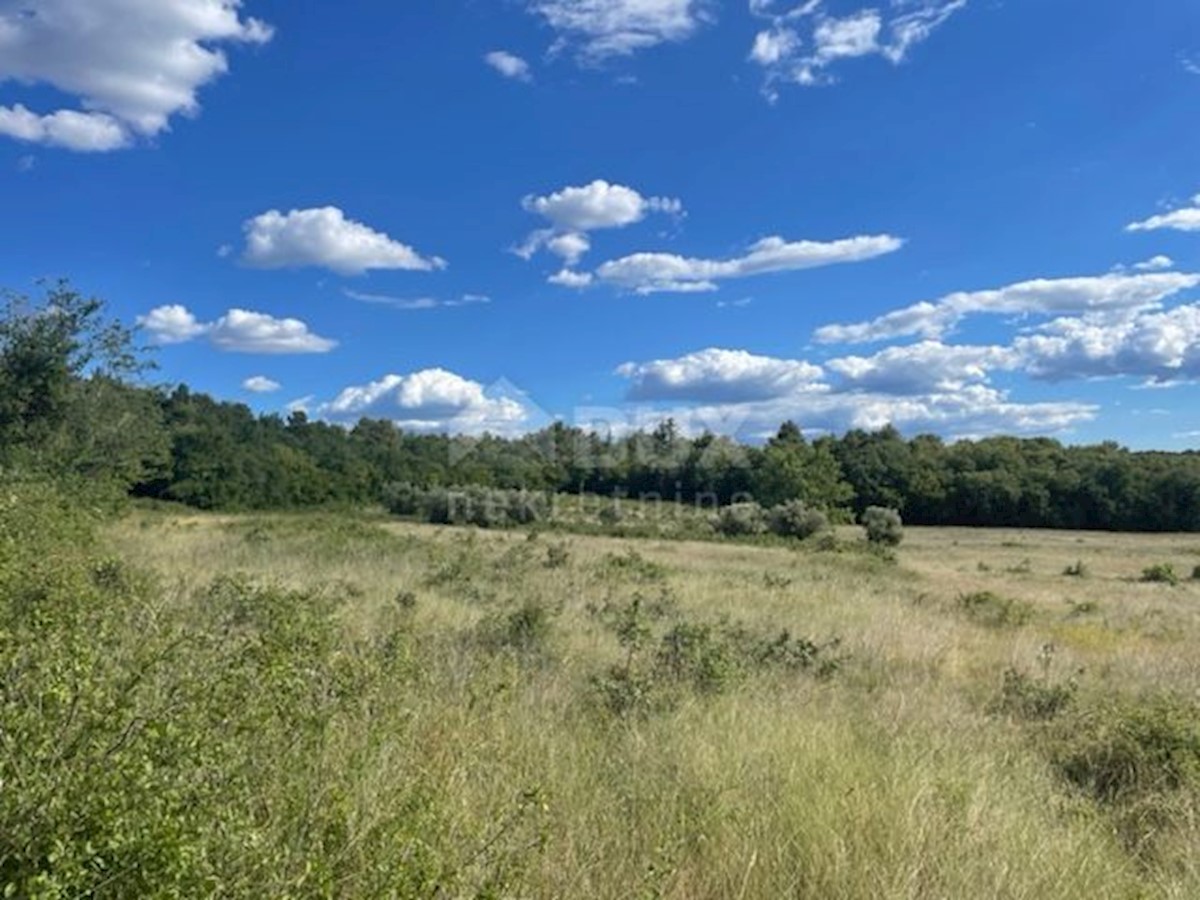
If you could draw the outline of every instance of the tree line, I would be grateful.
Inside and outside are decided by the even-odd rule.
[[[1132,452],[1114,443],[1071,447],[1053,439],[1000,437],[950,443],[929,434],[906,439],[894,428],[807,439],[797,423],[787,422],[760,447],[712,434],[687,437],[669,420],[650,430],[610,438],[559,423],[529,435],[468,437],[405,432],[389,421],[364,419],[349,428],[310,418],[304,413],[257,415],[244,404],[220,401],[182,386],[164,387],[145,384],[146,368],[131,331],[105,317],[103,304],[59,283],[39,303],[10,294],[0,319],[0,465],[6,473],[36,471],[92,484],[105,481],[121,492],[214,510],[286,509],[379,503],[391,485],[484,487],[661,499],[715,506],[753,500],[769,508],[796,499],[810,507],[859,514],[871,506],[898,509],[908,524],[1039,527],[1149,531],[1200,531],[1200,453]]]

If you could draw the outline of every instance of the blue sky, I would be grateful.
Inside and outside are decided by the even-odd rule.
[[[37,278],[67,276],[157,343],[158,377],[277,412],[295,404],[335,422],[386,416],[411,429],[517,433],[553,418],[620,429],[672,415],[693,432],[708,428],[755,440],[790,417],[812,432],[884,425],[954,437],[1013,432],[1176,449],[1200,445],[1200,129],[1200,6],[1186,2],[982,0],[723,0],[368,0],[350,5],[254,0],[0,0],[0,190],[5,210],[0,285],[33,293]]]

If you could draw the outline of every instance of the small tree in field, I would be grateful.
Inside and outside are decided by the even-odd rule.
[[[881,507],[870,507],[862,514],[861,521],[866,531],[868,541],[873,544],[892,546],[898,546],[903,541],[903,525],[900,513],[893,509]]]

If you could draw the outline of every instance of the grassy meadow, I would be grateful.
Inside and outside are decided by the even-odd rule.
[[[856,529],[843,529],[838,549],[480,531],[321,515],[233,517],[141,510],[110,529],[104,538],[115,554],[154,577],[181,604],[220,575],[336,599],[337,655],[388,630],[402,636],[405,665],[324,722],[307,756],[280,755],[277,790],[294,792],[277,811],[321,808],[338,819],[322,878],[306,883],[304,859],[313,834],[275,836],[290,848],[268,894],[592,897],[1109,898],[1200,896],[1197,640],[1200,636],[1200,538],[964,529],[911,529],[893,561],[863,551]],[[1141,580],[1144,569],[1166,563],[1180,579],[1177,585]],[[297,828],[262,812],[266,832]]]
[[[0,629],[4,714],[0,737],[0,876],[6,896],[61,897],[1131,898],[1200,897],[1200,674],[1195,647],[1200,634],[1200,537],[913,528],[894,552],[872,552],[856,527],[802,542],[765,539],[695,541],[420,525],[368,514],[216,515],[145,505],[89,534],[68,512],[0,496],[0,589],[10,599]]]

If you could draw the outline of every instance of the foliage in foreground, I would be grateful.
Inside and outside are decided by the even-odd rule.
[[[331,740],[367,706],[383,718],[390,715],[380,688],[394,689],[409,677],[407,638],[397,623],[384,623],[373,638],[346,646],[337,623],[338,597],[322,592],[291,592],[257,586],[244,579],[222,576],[181,606],[163,605],[153,581],[98,553],[89,521],[55,490],[40,484],[7,484],[0,493],[0,833],[0,882],[6,895],[31,898],[203,896],[319,896],[374,893],[386,886],[400,896],[428,895],[449,873],[423,850],[419,830],[428,826],[430,804],[412,784],[388,784],[392,814],[376,821],[356,822],[356,771],[322,771]],[[363,864],[371,855],[404,847],[410,863],[385,875]]]

